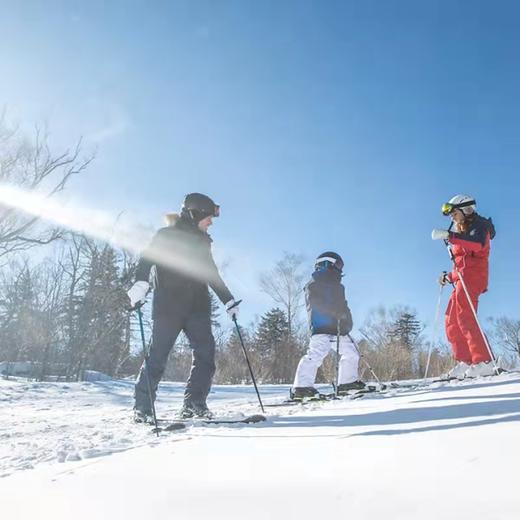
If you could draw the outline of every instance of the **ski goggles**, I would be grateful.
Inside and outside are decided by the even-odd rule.
[[[475,200],[471,200],[459,204],[445,203],[442,205],[441,210],[443,215],[447,216],[451,214],[455,209],[460,209],[474,205],[476,202]]]
[[[319,257],[316,261],[315,266],[316,268],[321,267],[332,267],[336,269],[341,272],[343,270],[344,264],[342,260],[331,257]]]
[[[220,217],[220,206],[215,205],[213,210],[208,210],[204,209],[204,210],[193,209],[187,210],[183,209],[182,211],[187,213],[191,219],[197,223],[206,218],[211,217]]]
[[[204,218],[211,216],[212,217],[219,217],[220,215],[220,206],[216,204],[215,203],[213,210],[214,211],[201,210],[199,211],[200,215],[204,215]],[[192,211],[196,211],[198,210],[194,210]]]

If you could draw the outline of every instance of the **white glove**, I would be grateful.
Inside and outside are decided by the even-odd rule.
[[[448,231],[446,230],[434,229],[431,234],[432,240],[448,240],[450,235]]]
[[[240,301],[236,302],[233,298],[232,300],[228,301],[225,305],[228,316],[234,321],[237,319],[239,311],[239,307]]]
[[[144,302],[145,299],[150,287],[149,283],[145,281],[138,281],[126,292],[130,300],[131,306],[133,308],[139,303]]]

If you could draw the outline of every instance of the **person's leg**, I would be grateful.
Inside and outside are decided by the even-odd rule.
[[[348,336],[340,336],[340,343],[339,348],[340,354],[338,384],[341,385],[352,383],[359,380],[359,354],[355,346]]]
[[[331,348],[333,336],[325,334],[319,334],[311,336],[307,352],[301,359],[297,368],[292,389],[299,388],[306,388],[313,387],[318,369]]]
[[[192,365],[190,374],[186,385],[185,394],[185,402],[199,403],[205,405],[207,396],[210,390],[213,376],[216,368],[215,363],[215,342],[212,332],[210,315],[206,313],[195,313],[186,320],[184,331],[189,341],[192,351]]]
[[[152,394],[152,400],[155,401],[156,393],[159,382],[164,372],[169,354],[182,328],[181,320],[176,316],[159,315],[154,318],[152,336],[152,342],[148,359],[148,372],[150,376],[150,383]],[[134,408],[147,414],[151,414],[151,409],[150,398],[148,394],[147,371],[143,362],[135,388],[134,394],[135,402]]]
[[[467,296],[461,285],[460,290],[460,294],[457,299],[457,319],[462,333],[465,339],[471,358],[471,364],[475,364],[492,361],[490,355],[474,314],[469,303]],[[466,285],[471,301],[476,312],[478,308],[478,299],[481,293],[477,283],[475,284],[468,278]]]
[[[458,282],[450,298],[446,312],[445,319],[446,336],[452,348],[453,355],[456,361],[465,363],[469,365],[472,361],[471,355],[466,338],[460,327],[458,310],[460,305],[460,301],[461,297],[466,297],[460,292],[463,291],[462,284]]]

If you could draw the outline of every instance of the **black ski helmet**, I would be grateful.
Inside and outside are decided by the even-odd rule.
[[[329,268],[333,268],[341,272],[344,266],[344,263],[340,255],[334,252],[328,251],[318,256],[315,263],[316,268],[324,267]]]
[[[182,215],[190,219],[196,224],[208,216],[218,217],[220,213],[220,207],[209,197],[200,193],[191,193],[186,195],[181,209],[181,215]]]

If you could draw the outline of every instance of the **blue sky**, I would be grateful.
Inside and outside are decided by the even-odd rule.
[[[206,192],[222,205],[222,216],[212,229],[216,257],[227,264],[225,275],[234,293],[244,300],[243,315],[246,320],[269,309],[269,300],[259,292],[257,277],[287,251],[305,254],[311,272],[313,258],[324,250],[334,249],[345,258],[347,291],[356,324],[360,325],[369,310],[378,305],[407,304],[417,309],[421,318],[430,323],[435,312],[438,273],[450,265],[444,246],[430,239],[431,228],[447,225],[439,210],[441,204],[460,191],[476,197],[480,213],[494,218],[498,233],[492,251],[490,292],[481,299],[481,315],[520,317],[518,266],[520,127],[519,7],[516,2],[398,1],[320,1],[22,2],[0,1],[0,102],[12,117],[26,124],[47,120],[55,146],[69,145],[82,135],[88,148],[97,148],[97,158],[86,175],[70,184],[68,194],[81,204],[117,213],[124,211],[145,223],[159,228],[163,212],[178,208],[185,192]]]

